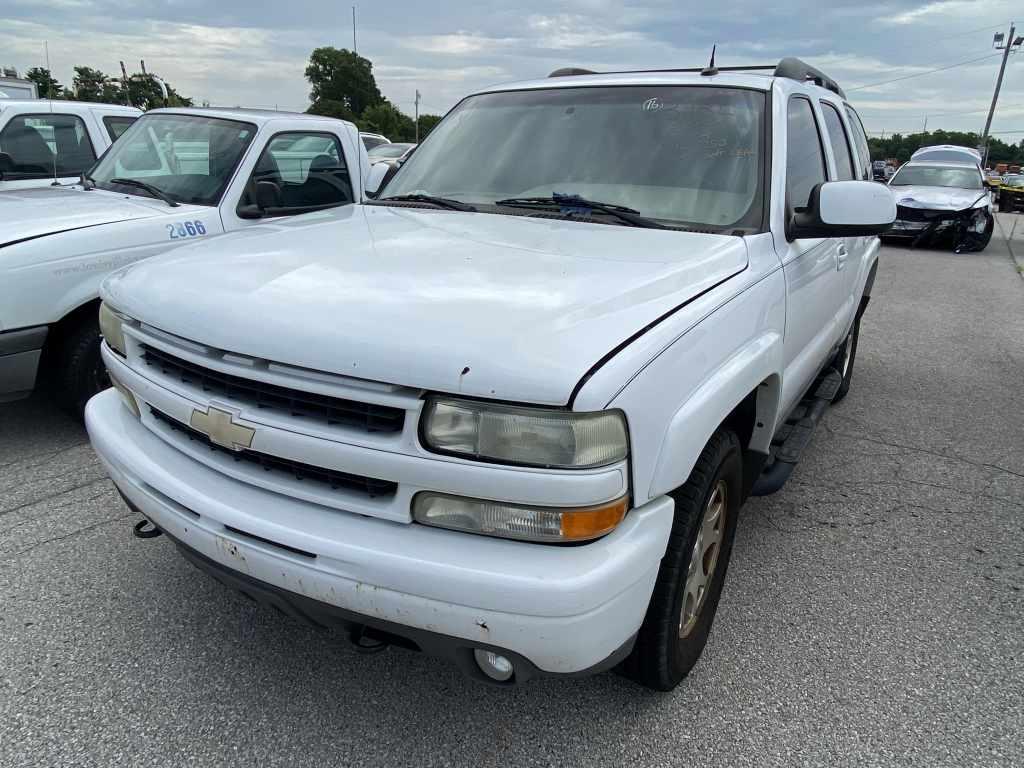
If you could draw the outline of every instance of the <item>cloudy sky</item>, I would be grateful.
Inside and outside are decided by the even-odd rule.
[[[713,43],[719,44],[718,64],[772,63],[789,54],[805,58],[841,82],[872,133],[921,130],[927,116],[928,128],[981,130],[1000,62],[991,40],[995,31],[1006,31],[1015,9],[1020,16],[1018,34],[1024,34],[1021,0],[818,0],[730,1],[649,0],[630,3],[607,0],[521,0],[517,2],[381,0],[356,0],[358,52],[371,59],[382,93],[410,114],[415,88],[422,92],[421,112],[443,113],[463,95],[482,85],[544,75],[559,66],[578,65],[601,70],[703,65]],[[88,65],[115,74],[122,59],[132,68],[140,58],[183,93],[216,104],[305,110],[309,88],[302,74],[310,51],[318,46],[352,47],[351,1],[297,0],[272,4],[217,0],[0,0],[0,64],[24,70],[44,63],[44,40],[49,44],[51,67],[60,82],[70,85],[73,65]],[[993,130],[1013,142],[1024,140],[1024,51],[1011,57]],[[882,85],[875,84],[942,67],[951,68]]]

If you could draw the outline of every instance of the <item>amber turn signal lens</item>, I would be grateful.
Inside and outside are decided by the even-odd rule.
[[[587,509],[573,510],[564,511],[561,516],[562,538],[568,541],[575,541],[595,538],[605,535],[614,529],[623,519],[627,510],[627,499],[623,497],[606,505]]]

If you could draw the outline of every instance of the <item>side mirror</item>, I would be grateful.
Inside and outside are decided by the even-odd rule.
[[[377,196],[383,187],[390,168],[389,164],[380,162],[374,164],[370,167],[364,189],[367,197],[373,198]]]
[[[787,237],[790,241],[801,238],[834,237],[851,237],[882,234],[890,228],[896,217],[896,205],[891,189],[872,182],[858,181],[837,181],[818,184],[812,190],[806,208],[798,209],[791,218],[787,227]]]
[[[4,174],[8,172],[13,172],[15,167],[13,160],[10,154],[5,152],[0,152],[0,178],[3,178]]]
[[[236,212],[239,217],[245,219],[258,219],[273,214],[269,211],[281,209],[282,205],[280,188],[273,181],[259,181],[255,183],[254,196],[256,201],[254,204],[240,205]]]

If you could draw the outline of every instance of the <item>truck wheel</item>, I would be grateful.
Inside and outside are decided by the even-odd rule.
[[[97,320],[93,319],[69,329],[59,341],[55,354],[50,361],[54,397],[61,407],[77,417],[82,416],[86,402],[96,393],[110,386],[109,379],[100,354],[100,333]]]
[[[741,446],[734,432],[719,428],[701,454],[686,484],[672,493],[675,503],[675,516],[667,549],[662,561],[648,609],[631,654],[623,663],[622,672],[644,686],[663,691],[671,690],[687,675],[698,660],[708,638],[723,586],[735,532],[742,490]]]
[[[852,329],[836,354],[834,365],[842,377],[841,383],[831,402],[835,404],[844,399],[851,387],[854,366],[859,338],[860,320],[859,316],[855,319]]]

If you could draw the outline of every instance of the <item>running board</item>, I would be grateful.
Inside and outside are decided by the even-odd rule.
[[[839,371],[830,367],[821,374],[809,392],[779,428],[772,440],[769,458],[751,491],[751,496],[765,496],[779,491],[789,479],[821,418],[837,393],[842,381]]]

